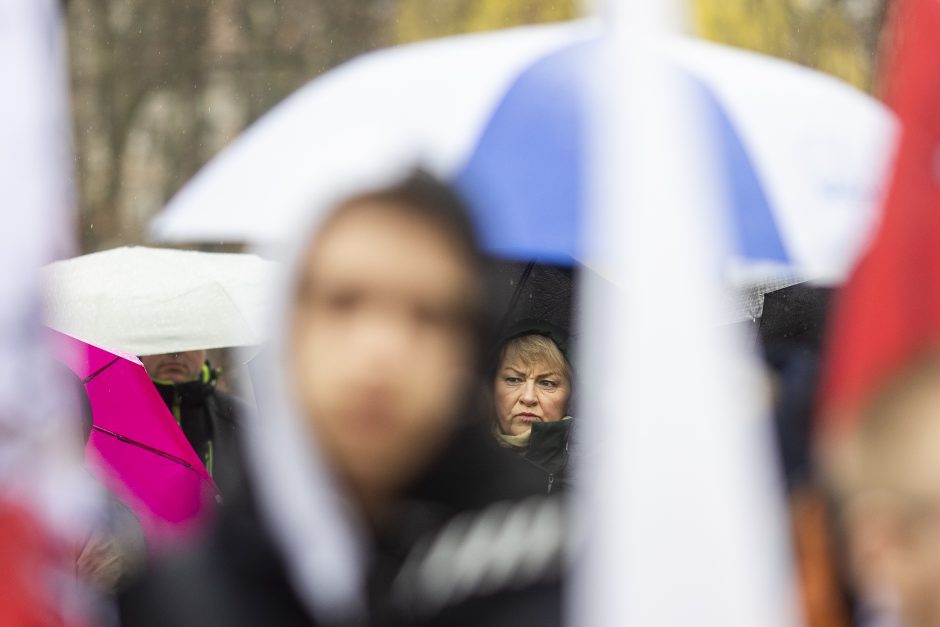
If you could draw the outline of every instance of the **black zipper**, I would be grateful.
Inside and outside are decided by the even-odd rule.
[[[554,481],[554,474],[550,472],[548,479],[548,485],[547,494],[551,494],[552,492]]]

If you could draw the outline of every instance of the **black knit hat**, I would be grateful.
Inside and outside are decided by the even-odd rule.
[[[569,354],[569,335],[567,331],[551,323],[538,320],[522,320],[510,326],[500,337],[497,347],[497,354],[511,340],[528,335],[540,335],[549,338],[556,345],[570,365],[571,361]]]

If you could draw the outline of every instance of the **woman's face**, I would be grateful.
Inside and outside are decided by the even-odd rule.
[[[515,351],[509,349],[503,357],[496,376],[494,393],[497,417],[501,431],[508,435],[520,435],[530,431],[534,422],[557,422],[566,416],[571,389],[567,375],[553,367],[545,360],[527,364],[521,361]]]

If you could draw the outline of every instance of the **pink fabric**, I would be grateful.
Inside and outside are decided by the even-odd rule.
[[[94,427],[86,449],[86,463],[93,474],[137,515],[152,549],[159,549],[196,529],[210,512],[218,491],[208,473],[160,396],[139,360],[133,356],[105,350],[55,331],[57,358],[83,380],[92,411]]]

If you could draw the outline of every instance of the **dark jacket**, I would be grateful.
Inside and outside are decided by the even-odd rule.
[[[476,525],[477,518],[504,516],[508,522],[517,506],[526,508],[522,515],[532,517],[535,505],[527,497],[545,492],[541,481],[532,482],[532,475],[518,474],[519,457],[499,448],[483,430],[464,428],[447,451],[402,498],[396,512],[378,529],[373,530],[367,582],[371,625],[552,625],[561,624],[560,581],[557,558],[543,559],[545,567],[523,581],[505,580],[491,587],[477,586],[440,604],[428,605],[420,580],[403,575],[405,564],[416,573],[438,541],[464,543],[469,539],[465,534],[442,532],[457,520],[462,528],[479,528],[494,534],[493,542],[483,541],[495,549],[508,543],[523,550],[516,560],[526,564],[526,538],[503,538],[498,534],[505,529],[518,534],[522,525]],[[261,520],[249,488],[231,499],[208,537],[195,547],[159,564],[123,594],[120,601],[122,627],[194,627],[276,625],[286,627],[316,624],[295,592],[287,574],[286,563]],[[504,554],[483,555],[478,565],[486,573],[488,560],[502,564]],[[537,550],[561,553],[558,546],[538,546]],[[442,581],[460,574],[444,572]],[[456,560],[446,568],[459,568]]]
[[[567,488],[570,480],[569,469],[570,456],[569,452],[570,438],[573,419],[556,422],[541,422],[533,424],[528,446],[522,456],[525,460],[546,474],[547,492],[550,494]]]
[[[533,424],[527,445],[523,448],[509,444],[498,431],[494,431],[495,440],[507,451],[512,451],[520,461],[516,474],[531,476],[530,481],[539,481],[543,486],[542,494],[556,494],[565,490],[570,486],[571,476],[570,470],[572,418],[557,422],[538,422]]]
[[[247,404],[233,396],[217,390],[218,373],[206,363],[198,380],[182,383],[154,381],[156,388],[181,427],[188,440],[224,495],[232,493],[241,481],[242,469],[240,450],[236,443],[238,426],[242,418],[249,409]]]
[[[119,598],[120,624],[124,627],[191,627],[276,625],[286,627],[315,625],[289,583],[286,568],[254,509],[253,500],[239,493],[222,509],[213,529],[205,539],[193,546],[157,563],[146,575],[128,588]]]

